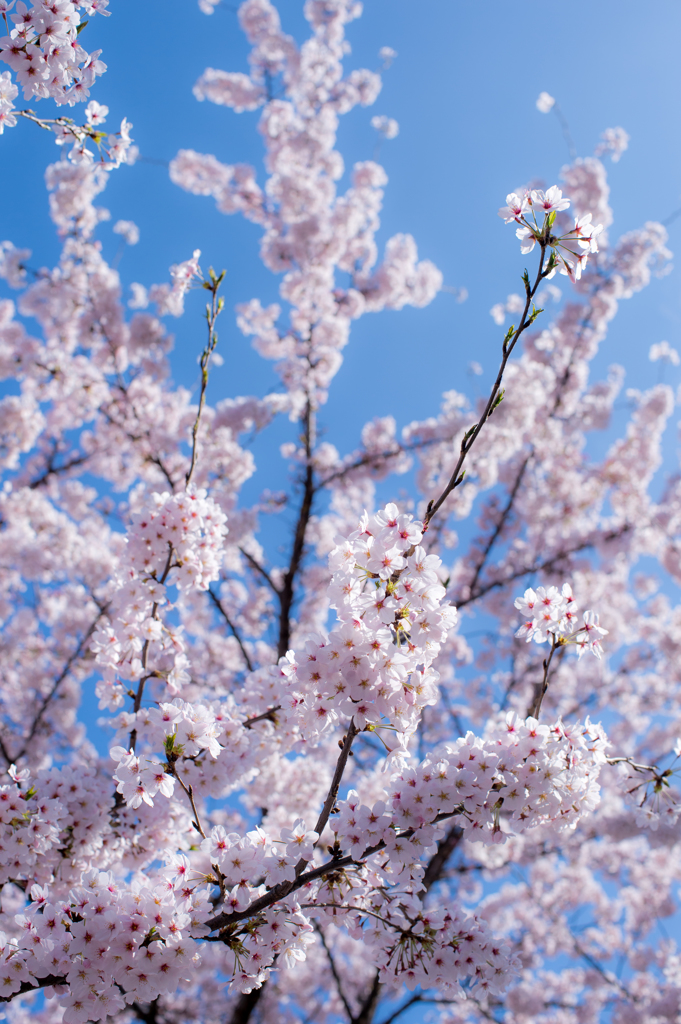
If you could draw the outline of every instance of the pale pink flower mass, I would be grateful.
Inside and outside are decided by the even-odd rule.
[[[539,96],[536,102],[536,106],[539,111],[543,113],[549,113],[555,105],[555,98],[545,91],[542,91]]]
[[[136,158],[129,121],[108,132],[109,108],[92,97],[107,66],[87,46],[90,19],[110,13],[106,0],[0,0],[8,34],[0,40],[0,131],[47,129],[60,148],[44,179],[61,253],[51,269],[18,240],[0,242],[0,464],[0,996],[11,1024],[320,1022],[365,1024],[430,1015],[437,1024],[675,1021],[681,1004],[681,960],[674,939],[681,871],[679,651],[681,647],[681,486],[676,473],[661,478],[672,389],[640,379],[619,401],[625,371],[596,360],[621,305],[668,265],[665,228],[651,221],[616,238],[605,168],[595,156],[573,160],[549,188],[517,188],[498,212],[522,243],[516,278],[494,287],[499,359],[487,382],[477,335],[458,337],[451,361],[434,367],[426,326],[405,355],[389,338],[384,351],[399,375],[372,374],[356,355],[340,373],[355,321],[369,313],[426,307],[442,289],[442,274],[403,231],[382,240],[381,213],[388,175],[375,159],[347,168],[335,142],[341,116],[377,100],[382,84],[378,71],[351,67],[345,27],[362,14],[357,0],[305,0],[306,41],[288,35],[271,0],[244,0],[236,15],[252,51],[242,70],[204,69],[193,88],[196,100],[256,116],[266,158],[257,168],[184,147],[171,162],[170,178],[199,204],[212,196],[217,214],[241,214],[259,231],[262,262],[277,277],[278,297],[226,293],[215,254],[191,248],[167,255],[168,280],[126,282],[104,257],[111,230],[129,245],[148,245],[134,222],[99,205],[112,173]],[[229,316],[276,374],[259,395],[240,395]],[[331,387],[367,415],[356,440],[330,429],[325,407]],[[163,316],[184,316],[182,344],[195,344],[192,378],[180,382]],[[498,276],[504,238],[489,208],[490,252],[482,273]],[[417,415],[427,372],[444,384],[440,408]],[[629,141],[623,129],[607,129],[597,151],[618,159]],[[43,98],[64,107],[87,101],[83,116],[40,116]],[[649,347],[649,360],[679,365],[678,349],[664,340]],[[198,0],[212,31],[223,31],[218,0]],[[397,121],[377,114],[370,124],[385,139],[398,135]],[[98,701],[106,742],[95,747],[92,708]],[[231,135],[226,149],[215,117],[216,150],[238,160]],[[152,23],[138,22],[149,48],[157,44]],[[386,45],[378,53],[385,70],[397,55]],[[536,107],[549,113],[556,100],[542,92]],[[459,390],[469,374],[476,377],[471,400]],[[363,337],[381,345],[380,322]],[[564,295],[547,281],[564,273]],[[31,111],[15,107],[20,87]]]

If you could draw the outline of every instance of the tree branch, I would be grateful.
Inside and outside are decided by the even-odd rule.
[[[366,859],[386,848],[386,842],[382,841],[366,849],[360,858],[350,855],[333,858],[323,864],[303,872],[292,882],[283,882],[273,887],[244,910],[229,914],[221,913],[204,923],[212,931],[218,931],[239,921],[249,919],[308,883],[340,869],[352,866],[362,866]],[[438,814],[433,823],[438,823],[463,813],[463,805],[458,805],[453,811]],[[417,829],[411,828],[395,834],[397,838],[410,838]],[[208,941],[222,941],[222,936],[211,936]]]
[[[263,577],[274,593],[279,597],[280,592],[274,583],[269,574],[259,562],[243,548],[239,547],[239,551],[246,559],[253,569]]]
[[[238,644],[249,672],[253,672],[253,665],[243,643],[243,642],[236,628],[222,605],[220,599],[210,587],[207,592],[214,604],[221,614],[232,633]]]
[[[456,607],[460,608],[477,601],[493,590],[507,585],[525,576],[551,569],[557,564],[575,554],[593,547],[596,540],[590,539],[584,541],[565,551],[559,552],[545,560],[522,568],[513,572],[501,579],[491,581],[482,586],[477,592],[471,594],[467,597],[455,600]],[[629,524],[625,524],[620,528],[605,535],[602,539],[607,542],[617,539],[632,529]]]
[[[481,573],[486,565],[487,559],[494,545],[501,534],[512,509],[526,471],[533,454],[531,451],[523,462],[505,506],[495,526],[482,551],[475,569],[474,575],[469,587],[470,593],[474,593]]]
[[[201,385],[197,414],[192,429],[192,451],[190,465],[186,475],[185,486],[189,486],[195,469],[198,455],[198,434],[201,418],[205,403],[205,398],[208,381],[208,368],[211,356],[216,347],[218,338],[215,328],[217,318],[224,307],[224,300],[221,296],[218,300],[218,289],[225,276],[224,269],[218,277],[211,266],[209,270],[210,281],[203,281],[203,287],[211,292],[211,302],[207,303],[205,314],[208,326],[208,341],[200,357]]]
[[[76,649],[68,658],[62,670],[54,682],[49,692],[44,698],[34,719],[28,734],[24,739],[22,748],[8,763],[17,762],[24,756],[30,743],[35,735],[44,714],[57,692],[61,684],[65,680],[74,664],[82,655],[84,647],[94,632],[103,614],[105,609],[102,609],[92,623],[80,641]],[[6,749],[3,742],[2,748],[3,756],[6,756]]]
[[[144,643],[141,655],[141,662],[145,674],[140,679],[134,701],[133,710],[135,714],[140,710],[146,681],[154,673],[148,674],[146,673],[150,643],[148,638]],[[170,543],[168,545],[168,555],[165,567],[159,582],[164,585],[169,573],[174,553],[174,549]],[[134,750],[136,745],[137,733],[136,728],[132,728],[129,738],[129,749]],[[153,620],[158,618],[158,603],[154,602],[150,616]]]
[[[318,922],[314,921],[314,927],[319,937],[328,959],[332,975],[335,981],[338,994],[342,1002],[351,1024],[353,1020],[353,1012],[348,1000],[344,993],[341,979],[339,974],[331,951],[327,943],[322,929]]]
[[[67,978],[63,976],[48,975],[44,977],[35,979],[35,983],[27,982],[22,982],[19,989],[11,995],[7,996],[0,995],[0,1002],[9,1002],[20,995],[39,990],[47,987],[63,985],[67,984]]]
[[[397,1009],[387,1018],[381,1024],[392,1024],[396,1020],[408,1009],[415,1004],[425,1001],[420,993],[416,993],[411,996]]]
[[[348,727],[337,763],[331,785],[321,812],[319,816],[314,830],[320,837],[327,822],[330,814],[335,804],[343,774],[346,767],[353,741],[359,730],[352,719]]]
[[[507,363],[521,335],[535,321],[536,312],[528,317],[529,309],[540,283],[549,272],[544,266],[546,243],[540,241],[540,258],[538,272],[534,283],[531,288],[526,271],[524,276],[526,300],[519,326],[513,333],[509,332],[504,340],[502,348],[502,358],[496,378],[481,418],[462,439],[459,457],[453,472],[446,486],[437,499],[429,503],[424,520],[424,528],[427,528],[431,520],[453,490],[462,483],[465,475],[462,471],[464,463],[472,447],[501,397],[501,384]]]
[[[279,594],[280,607],[278,653],[278,658],[282,657],[289,651],[291,624],[290,619],[294,598],[295,580],[300,569],[305,547],[306,533],[311,513],[315,489],[312,461],[312,453],[314,446],[314,434],[315,428],[314,413],[308,400],[305,417],[305,431],[304,440],[306,452],[306,465],[303,486],[303,492],[288,569],[284,577]]]

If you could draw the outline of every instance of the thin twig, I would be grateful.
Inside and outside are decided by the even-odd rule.
[[[453,490],[462,483],[465,475],[462,471],[466,458],[490,416],[503,395],[501,385],[507,363],[521,335],[536,320],[537,310],[528,316],[532,301],[541,281],[550,273],[551,260],[546,270],[543,266],[547,242],[539,242],[540,258],[538,271],[534,284],[530,286],[527,271],[523,277],[526,293],[526,301],[518,328],[507,333],[502,346],[502,358],[496,378],[481,418],[464,436],[461,442],[459,458],[447,484],[437,499],[429,503],[424,520],[425,528]]]
[[[68,658],[62,670],[55,680],[49,692],[44,698],[38,711],[34,718],[29,734],[24,738],[22,747],[12,760],[16,762],[25,755],[28,746],[35,735],[43,715],[60,687],[61,683],[65,680],[74,664],[81,656],[85,645],[94,632],[104,612],[102,608],[80,641],[76,649]],[[6,754],[3,748],[3,757]]]
[[[148,638],[143,645],[141,656],[141,661],[142,667],[145,673],[139,681],[137,691],[135,695],[133,709],[135,714],[140,711],[146,681],[154,675],[154,673],[146,673],[150,643]],[[167,578],[170,571],[172,561],[174,554],[174,549],[172,545],[168,544],[169,552],[162,576],[158,582],[162,585],[165,584]],[[129,749],[135,751],[137,736],[136,726],[131,731],[129,738]],[[155,620],[158,619],[158,602],[154,602],[150,617]]]
[[[263,577],[274,593],[279,597],[280,592],[274,583],[270,575],[264,567],[250,554],[243,548],[239,546],[239,551],[246,559],[253,569]]]
[[[223,606],[220,600],[213,590],[209,587],[208,593],[215,606],[222,615],[231,631],[238,644],[247,667],[248,671],[252,672],[254,668],[247,651],[237,630]]]
[[[475,570],[473,578],[468,588],[470,594],[474,594],[481,573],[485,566],[488,557],[494,545],[502,532],[516,499],[521,484],[530,461],[534,453],[530,452],[524,460],[521,466],[505,506],[495,526],[482,551]]]
[[[211,356],[216,347],[218,338],[215,328],[217,318],[224,307],[224,301],[223,297],[218,298],[218,289],[225,276],[224,269],[220,275],[216,275],[212,267],[208,269],[210,281],[203,281],[203,287],[211,292],[211,302],[207,303],[205,314],[208,326],[208,342],[200,357],[201,381],[201,388],[197,413],[192,430],[192,452],[190,465],[186,475],[185,486],[189,486],[195,469],[198,455],[198,435],[201,417],[205,403],[205,398],[208,381],[208,368]]]
[[[381,1024],[392,1024],[408,1009],[415,1004],[425,1001],[421,993],[415,993],[409,997],[406,1001],[387,1018]]]
[[[553,110],[560,124],[563,136],[568,148],[570,159],[574,161],[577,156],[576,148],[573,140],[571,134],[567,120],[564,115],[557,102],[554,102],[553,106]]]
[[[175,766],[175,762],[169,758],[168,763],[172,771],[172,775],[178,782],[180,786],[187,796],[189,800],[194,817],[192,824],[204,840],[206,835],[201,823],[199,814],[197,809],[191,784],[186,785],[177,772]]]
[[[313,926],[320,938],[321,944],[325,951],[336,986],[339,996],[344,1006],[350,1022],[353,1022],[353,1012],[349,1002],[343,990],[342,982],[331,951],[327,943],[323,930],[317,921],[313,921]]]
[[[530,575],[552,569],[560,562],[574,555],[593,547],[596,542],[592,539],[582,542],[567,550],[559,552],[547,559],[530,566],[526,566],[513,572],[501,579],[490,581],[480,588],[475,594],[471,594],[467,597],[456,600],[456,607],[461,608],[478,600],[493,590],[507,585],[525,576]],[[619,538],[631,530],[630,524],[625,524],[617,530],[611,532],[601,539],[605,541],[611,541]]]
[[[556,638],[555,634],[550,634],[551,638],[551,648],[547,658],[543,660],[543,677],[541,682],[537,687],[534,700],[528,711],[528,716],[538,719],[540,712],[543,700],[548,688],[550,666],[555,652],[560,645]]]
[[[351,719],[347,730],[336,766],[331,785],[321,812],[319,816],[314,830],[320,838],[337,798],[340,785],[349,756],[352,743],[359,730],[354,723],[354,719]]]
[[[303,485],[303,491],[288,569],[283,579],[281,588],[278,592],[280,605],[278,651],[278,658],[285,656],[290,646],[291,612],[294,601],[294,590],[296,578],[300,570],[305,549],[306,533],[312,510],[315,488],[312,455],[315,443],[315,415],[309,400],[306,409],[304,442],[306,454],[306,464]]]
[[[41,476],[31,481],[28,485],[28,489],[35,489],[43,485],[51,476],[65,473],[72,469],[85,463],[91,457],[89,454],[76,457],[68,462],[55,467],[52,460],[56,452],[53,452],[46,467]]]

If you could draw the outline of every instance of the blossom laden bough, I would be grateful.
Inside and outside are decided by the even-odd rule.
[[[377,99],[379,74],[346,69],[345,26],[361,13],[355,0],[307,0],[310,38],[298,46],[269,0],[245,0],[238,17],[252,47],[248,73],[207,69],[196,84],[196,98],[237,110],[260,110],[266,172],[184,149],[171,164],[173,181],[260,225],[263,261],[281,277],[280,302],[241,301],[236,321],[263,357],[274,360],[282,387],[264,396],[215,396],[216,326],[224,274],[200,273],[200,252],[173,254],[168,283],[135,282],[129,303],[95,236],[109,212],[96,205],[114,167],[134,156],[129,129],[106,135],[107,107],[92,98],[81,124],[29,114],[73,148],[47,171],[50,213],[63,246],[57,267],[35,273],[28,249],[0,242],[0,277],[14,293],[0,300],[0,373],[12,386],[0,403],[0,621],[0,992],[14,1024],[143,1019],[158,1023],[300,1019],[367,1024],[428,1006],[442,1024],[477,1024],[503,1015],[519,1022],[672,1019],[681,994],[678,953],[656,941],[651,922],[672,915],[681,872],[677,775],[679,615],[671,596],[681,577],[681,488],[675,479],[651,491],[674,398],[665,385],[629,393],[632,414],[603,454],[594,455],[588,439],[607,425],[624,378],[620,368],[595,381],[589,369],[621,302],[643,288],[668,260],[664,227],[650,223],[613,242],[592,224],[612,225],[605,168],[592,156],[564,167],[561,187],[512,193],[503,212],[539,264],[491,315],[519,319],[502,337],[499,370],[485,402],[470,401],[449,385],[438,413],[400,428],[396,414],[370,417],[354,451],[324,432],[323,409],[354,320],[366,312],[426,305],[442,282],[409,235],[395,235],[378,257],[379,214],[387,177],[376,161],[359,161],[344,192],[336,132],[341,115]],[[59,40],[106,2],[13,4],[2,1],[20,74],[59,62]],[[190,288],[209,292],[197,393],[174,385],[164,315],[180,316]],[[291,487],[248,493],[260,444],[277,432]],[[98,754],[77,714],[94,693],[100,701],[108,742]],[[550,323],[534,303],[561,295],[546,279],[571,264],[564,300]],[[395,409],[410,416],[413,359],[427,372],[427,347],[420,346],[404,374]],[[76,98],[103,69],[87,55],[67,73]],[[0,75],[0,126],[12,124],[17,74]],[[275,544],[261,518],[279,512],[291,546]],[[137,231],[122,209],[113,230],[134,245]],[[408,493],[394,501],[395,477],[413,470]],[[650,356],[673,363],[674,349],[659,342]],[[614,155],[624,136],[609,132]]]

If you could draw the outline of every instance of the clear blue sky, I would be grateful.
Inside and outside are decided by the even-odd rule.
[[[357,109],[341,120],[339,145],[347,167],[374,154],[376,137],[368,122],[375,112],[397,118],[400,137],[381,146],[380,159],[389,175],[380,241],[399,230],[413,233],[421,255],[436,261],[448,285],[468,288],[469,300],[460,306],[449,293],[440,294],[428,309],[367,315],[356,326],[323,418],[342,451],[355,445],[361,425],[373,415],[394,413],[400,424],[435,412],[443,389],[470,390],[490,378],[501,337],[488,312],[492,304],[518,288],[523,261],[512,231],[495,214],[508,191],[533,178],[555,181],[568,154],[556,117],[539,114],[534,104],[541,89],[556,95],[568,120],[580,155],[590,155],[603,128],[622,125],[632,140],[619,165],[608,164],[615,215],[614,237],[650,219],[663,219],[681,205],[681,134],[679,130],[681,7],[678,1],[580,0],[561,6],[527,0],[515,6],[498,0],[367,0],[364,16],[348,27],[352,51],[346,66],[378,68],[378,48],[388,44],[399,52],[375,107]],[[111,108],[110,124],[128,116],[144,160],[115,172],[101,202],[112,210],[112,221],[99,229],[105,252],[113,259],[119,240],[110,229],[117,218],[132,219],[141,229],[141,243],[125,252],[119,268],[125,284],[167,281],[169,266],[201,248],[203,266],[227,267],[227,305],[220,342],[225,364],[213,372],[210,397],[264,392],[276,382],[270,365],[259,359],[237,330],[230,307],[253,297],[273,301],[279,282],[258,262],[258,227],[217,213],[211,199],[188,195],[170,183],[165,165],[181,147],[213,153],[226,162],[251,162],[261,169],[261,145],[255,129],[259,113],[241,114],[194,100],[191,87],[206,66],[245,71],[247,46],[238,26],[235,3],[224,3],[210,18],[200,13],[195,0],[111,0],[111,18],[93,18],[82,37],[87,48],[101,47],[109,69],[92,94]],[[45,165],[60,154],[46,134],[24,122],[0,138],[4,203],[1,236],[34,249],[33,266],[55,260],[58,246],[46,216],[47,198],[41,181]],[[596,364],[602,371],[612,361],[624,362],[636,387],[654,383],[659,371],[646,360],[650,343],[664,339],[681,348],[678,274],[676,270],[625,305]],[[192,384],[203,336],[198,294],[182,320],[168,324],[177,335],[176,382]],[[283,0],[279,5],[285,29],[301,40],[307,34],[300,0]],[[465,370],[472,357],[483,365],[486,376],[474,382]],[[681,217],[669,227],[671,249],[681,236]],[[404,395],[405,366],[414,386]]]

